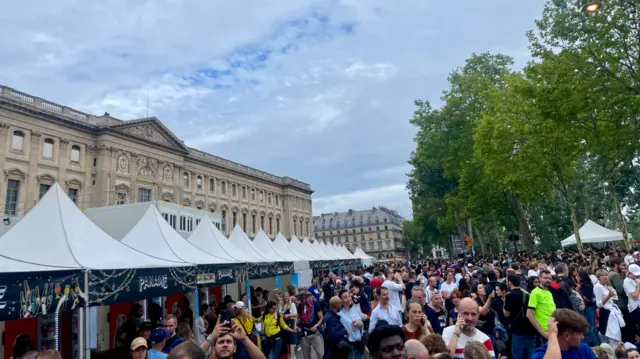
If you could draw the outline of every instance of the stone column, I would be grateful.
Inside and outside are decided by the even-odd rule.
[[[130,173],[130,191],[129,195],[130,195],[129,203],[137,203],[138,201],[137,175],[138,169],[138,161],[140,157],[138,154],[131,154]]]
[[[284,208],[283,213],[281,220],[281,230],[283,234],[286,238],[291,238],[293,233],[292,228],[292,220],[293,216],[292,209],[292,202],[291,204],[292,197],[287,195],[282,194],[282,200],[284,204]]]
[[[80,197],[77,205],[81,208],[88,208],[97,207],[97,203],[96,203],[94,198],[95,194],[94,188],[92,184],[93,179],[91,174],[97,171],[97,162],[94,168],[94,159],[98,152],[98,147],[91,145],[85,147],[85,174],[82,187],[80,189]],[[111,202],[113,200],[110,198]]]
[[[39,191],[37,181],[37,170],[40,153],[40,147],[41,133],[33,131],[31,133],[29,155],[29,163],[26,184],[26,191],[25,213],[33,207],[39,198],[38,197]]]
[[[6,197],[5,191],[6,191],[6,177],[4,172],[5,166],[5,160],[6,154],[7,144],[10,144],[9,136],[8,135],[10,126],[6,123],[0,121],[0,199],[2,199],[2,211],[0,211],[0,215],[4,210],[4,200]]]
[[[115,183],[111,183],[111,176],[110,171],[112,168],[112,158],[113,148],[106,146],[99,146],[97,150],[96,182],[95,190],[93,190],[94,194],[94,207],[103,206],[116,203],[110,194],[115,191]]]
[[[58,162],[58,174],[57,179],[58,183],[64,183],[66,176],[66,171],[68,167],[69,163],[69,155],[68,150],[69,140],[62,138],[59,139]]]

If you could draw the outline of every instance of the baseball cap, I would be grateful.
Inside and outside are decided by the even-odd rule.
[[[240,301],[236,302],[233,306],[235,308],[240,309],[244,309],[245,307],[245,306],[244,302]]]
[[[150,334],[149,339],[153,344],[159,343],[166,339],[170,336],[169,332],[168,332],[162,328],[157,328]]]
[[[131,351],[134,351],[140,347],[143,347],[148,348],[146,339],[141,337],[138,337],[132,341],[131,347]]]
[[[640,276],[640,266],[636,264],[630,264],[628,268],[629,271],[636,276]]]

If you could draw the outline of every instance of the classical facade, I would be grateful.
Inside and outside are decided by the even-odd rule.
[[[383,207],[373,207],[372,209],[359,211],[350,209],[346,212],[324,213],[313,218],[316,238],[335,244],[342,244],[352,251],[359,247],[363,249],[368,255],[380,259],[398,257],[403,257],[405,252],[403,244],[403,219],[396,211]]]
[[[272,238],[280,231],[288,237],[294,234],[300,237],[313,237],[311,185],[286,177],[280,177],[188,147],[155,117],[124,121],[108,115],[94,116],[0,85],[0,184],[0,198],[4,199],[2,211],[6,216],[21,216],[31,209],[54,182],[58,182],[67,192],[71,199],[83,208],[158,200],[217,213],[221,216],[223,232],[228,235],[235,224],[239,224],[250,237],[261,228]]]

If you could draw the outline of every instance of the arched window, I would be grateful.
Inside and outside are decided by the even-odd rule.
[[[54,142],[51,138],[47,138],[44,140],[43,147],[43,158],[49,159],[53,159],[53,154]]]
[[[71,151],[71,162],[76,163],[80,163],[80,150],[81,152],[80,146],[76,145],[73,145]]]
[[[21,152],[23,151],[24,139],[24,133],[20,131],[14,131],[12,137],[12,150],[15,151]]]
[[[183,175],[183,183],[184,187],[189,187],[189,174],[186,172],[184,172]]]

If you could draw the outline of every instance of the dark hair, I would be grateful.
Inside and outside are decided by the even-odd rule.
[[[205,303],[201,303],[199,307],[200,315],[204,315],[205,311],[206,313],[210,306],[210,305]]]
[[[172,349],[168,355],[167,359],[206,359],[205,353],[198,345],[193,342],[183,342]]]
[[[14,353],[13,358],[20,358],[27,353],[36,349],[31,340],[28,334],[20,334],[15,338]]]
[[[507,281],[511,283],[513,286],[518,287],[521,285],[521,279],[518,275],[514,274],[509,274],[507,277]]]
[[[576,312],[572,310],[568,309],[558,309],[553,312],[551,316],[557,321],[558,334],[569,333],[586,333],[589,327],[589,325],[585,318]]]
[[[403,331],[400,326],[392,325],[380,325],[379,321],[374,330],[370,333],[367,347],[372,355],[375,355],[380,349],[380,344],[382,340],[390,337],[399,336],[404,344],[405,340],[405,336]]]
[[[552,275],[551,274],[551,272],[550,271],[545,269],[546,270],[541,270],[539,273],[538,277],[540,277],[544,274]]]
[[[264,312],[262,314],[262,318],[263,322],[266,315],[272,307],[274,307],[277,305],[275,301],[268,301],[265,306]],[[275,314],[277,319],[278,312],[277,314],[277,309]],[[277,323],[277,320],[276,321]]]
[[[495,281],[497,278],[495,271],[488,271],[486,275],[490,282],[491,281]]]
[[[623,263],[623,262],[622,258],[618,257],[610,257],[609,259],[609,263],[611,267],[614,267],[615,265],[619,265],[618,266]]]
[[[379,296],[381,295],[382,290],[384,290],[388,291],[388,288],[384,287],[385,286],[381,286],[376,288],[375,287],[375,291],[374,289],[376,295]]]
[[[344,293],[350,293],[349,290],[343,289],[341,289],[338,293],[338,297],[341,298]]]
[[[506,283],[502,282],[500,282],[496,284],[495,288],[498,288],[502,290],[500,291],[507,292],[508,289]]]

